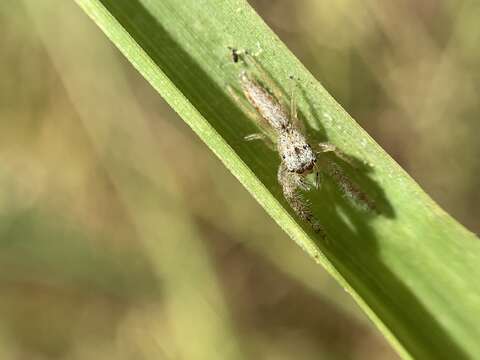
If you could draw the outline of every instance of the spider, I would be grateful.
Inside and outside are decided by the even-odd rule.
[[[305,200],[299,190],[308,191],[312,188],[306,178],[310,173],[315,173],[315,189],[319,187],[319,173],[318,158],[320,154],[327,152],[333,152],[345,161],[350,162],[349,158],[334,145],[329,143],[320,143],[314,150],[308,141],[304,133],[302,124],[298,118],[293,90],[290,100],[290,111],[278,100],[279,96],[276,96],[249,74],[246,70],[242,70],[239,77],[240,86],[245,97],[251,106],[257,110],[253,115],[251,110],[247,109],[246,112],[251,114],[253,118],[257,119],[262,132],[245,136],[245,140],[249,141],[256,140],[265,140],[279,153],[281,161],[277,174],[277,178],[285,198],[296,214],[303,220],[309,222],[316,233],[322,231],[322,227],[311,210],[309,201]],[[338,185],[344,194],[353,199],[364,203],[367,207],[371,207],[369,200],[348,178],[343,172],[340,167],[332,162],[328,162],[326,168],[327,173]],[[235,63],[243,59],[247,65],[252,64],[259,68],[254,59],[246,52],[241,53],[234,49],[232,56]],[[272,80],[265,76],[263,82],[268,84],[270,89],[276,89],[276,86]],[[244,107],[236,94],[230,89],[235,99]]]

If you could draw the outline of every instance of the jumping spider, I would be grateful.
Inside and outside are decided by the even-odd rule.
[[[277,174],[278,181],[282,188],[283,195],[297,215],[303,220],[309,222],[316,232],[322,231],[320,224],[311,211],[309,202],[303,198],[299,190],[308,191],[311,187],[306,178],[310,173],[315,173],[315,187],[318,188],[319,182],[319,155],[326,152],[333,152],[339,157],[346,161],[350,162],[349,158],[337,149],[335,145],[327,143],[321,143],[314,149],[309,143],[304,133],[302,124],[297,116],[295,98],[292,91],[290,102],[290,111],[278,100],[281,96],[282,92],[278,90],[273,81],[264,75],[261,79],[263,84],[267,84],[269,89],[276,92],[271,92],[251,76],[244,69],[239,76],[240,86],[245,97],[257,112],[252,114],[251,109],[244,110],[257,120],[263,132],[246,135],[244,139],[248,141],[260,139],[265,140],[280,154],[281,162]],[[351,182],[338,165],[330,161],[322,161],[322,168],[337,184],[342,192],[348,197],[361,203],[368,209],[373,206],[364,193],[360,191],[356,185]],[[253,57],[245,52],[241,53],[233,49],[232,57],[235,63],[242,59],[247,65],[252,65],[261,70]],[[230,89],[235,99],[244,107],[242,102],[230,87]]]

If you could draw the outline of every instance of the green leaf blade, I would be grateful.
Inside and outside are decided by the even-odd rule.
[[[311,256],[323,265],[351,294],[404,358],[468,358],[480,352],[478,323],[480,319],[480,295],[476,279],[480,278],[480,244],[477,238],[440,209],[396,163],[363,131],[298,61],[244,1],[152,0],[76,0],[149,82],[215,153],[286,232]],[[257,54],[262,66],[286,90],[291,75],[298,79],[300,116],[309,124],[309,135],[316,141],[328,140],[371,166],[370,170],[353,170],[349,173],[378,203],[380,215],[356,211],[328,182],[322,191],[311,195],[311,200],[329,235],[327,242],[298,220],[286,204],[276,181],[277,155],[269,151],[261,144],[245,143],[243,136],[255,131],[255,126],[240,110],[226,90],[228,85],[237,86],[238,69],[229,62],[228,46],[249,49]]]

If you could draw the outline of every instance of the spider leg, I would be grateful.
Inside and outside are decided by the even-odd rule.
[[[324,153],[331,152],[338,158],[344,161],[350,165],[355,168],[359,168],[359,164],[352,158],[342,151],[335,145],[330,143],[322,142],[317,145],[317,154],[320,154]]]
[[[317,164],[314,165],[315,173],[315,189],[318,190],[320,189],[320,171]]]
[[[310,208],[309,202],[302,197],[298,190],[301,189],[305,189],[306,184],[301,176],[298,174],[290,172],[283,163],[279,166],[278,175],[278,181],[282,187],[283,195],[296,214],[304,221],[309,222],[315,232],[324,232],[318,220],[314,216]]]
[[[358,206],[364,210],[375,210],[375,203],[370,199],[366,193],[361,190],[359,186],[355,183],[348,177],[340,166],[332,161],[328,161],[326,164],[326,172],[329,176],[336,184],[339,189],[343,194],[347,198],[352,201]]]
[[[244,136],[244,140],[249,141],[262,140],[271,150],[275,151],[276,149],[275,143],[274,143],[270,137],[263,133],[254,133]]]

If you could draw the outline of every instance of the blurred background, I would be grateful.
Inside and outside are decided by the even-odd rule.
[[[197,137],[170,109],[77,6],[69,1],[45,2],[28,0],[0,3],[0,237],[0,359],[397,359],[395,353],[343,290],[295,246]],[[407,170],[438,203],[472,231],[479,232],[480,104],[477,99],[480,88],[479,3],[474,1],[298,0],[249,0],[256,10],[350,114]]]

